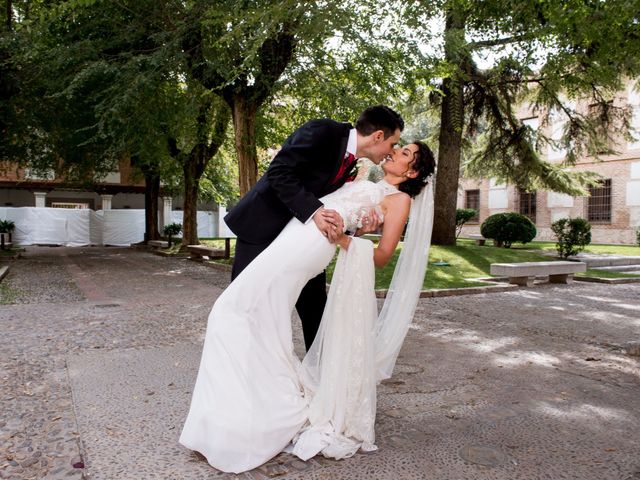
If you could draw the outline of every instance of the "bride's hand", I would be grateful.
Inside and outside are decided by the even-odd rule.
[[[363,216],[361,221],[362,225],[356,232],[354,236],[361,236],[365,234],[376,232],[381,225],[379,216],[373,207],[367,214]]]

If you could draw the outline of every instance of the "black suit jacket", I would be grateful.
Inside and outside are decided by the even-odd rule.
[[[309,218],[322,204],[318,198],[336,190],[345,183],[347,176],[331,185],[331,181],[337,173],[345,154],[351,125],[327,119],[309,121],[299,128],[286,140],[281,149],[272,161],[267,171],[256,184],[225,217],[225,221],[231,230],[242,240],[249,243],[260,244],[272,242],[293,216],[305,223]]]

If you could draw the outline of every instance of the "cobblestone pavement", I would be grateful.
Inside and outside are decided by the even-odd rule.
[[[166,258],[124,248],[32,248],[20,259],[10,263],[11,271],[0,287],[0,321],[3,343],[0,353],[0,478],[23,479],[57,478],[124,479],[158,478],[329,479],[535,479],[638,480],[640,471],[640,358],[624,354],[623,343],[640,340],[640,284],[608,286],[599,284],[545,285],[498,294],[422,299],[394,375],[378,389],[377,452],[338,462],[316,457],[305,464],[283,453],[261,468],[236,476],[219,473],[175,442],[188,402],[208,313],[215,298],[228,283],[228,273],[182,259]],[[300,328],[295,320],[296,348],[301,351]],[[165,390],[149,387],[155,382]],[[142,394],[128,394],[138,388]]]

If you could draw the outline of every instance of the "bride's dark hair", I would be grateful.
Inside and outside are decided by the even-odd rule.
[[[417,196],[422,190],[427,183],[429,177],[435,170],[435,160],[433,154],[428,146],[424,143],[420,141],[414,141],[410,143],[417,145],[418,149],[414,155],[414,161],[411,165],[411,169],[417,172],[419,174],[414,178],[408,178],[397,186],[399,190],[406,193],[412,197]]]

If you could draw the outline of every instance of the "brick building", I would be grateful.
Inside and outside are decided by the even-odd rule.
[[[110,173],[90,190],[83,189],[65,183],[64,179],[56,178],[53,172],[43,175],[34,174],[28,169],[17,168],[13,165],[3,165],[0,171],[0,206],[11,207],[47,207],[101,210],[106,209],[144,209],[144,180],[135,177],[128,160],[123,159],[120,163],[117,171]]]
[[[611,147],[619,153],[611,155],[601,155],[599,160],[589,156],[580,158],[572,170],[585,170],[598,173],[602,180],[600,186],[590,189],[590,197],[573,197],[548,191],[522,192],[512,185],[499,184],[493,179],[473,179],[461,178],[458,196],[458,208],[473,208],[480,212],[478,217],[464,226],[462,235],[479,233],[482,222],[492,214],[509,211],[520,212],[530,217],[536,225],[538,231],[537,240],[556,240],[549,226],[556,220],[565,217],[584,217],[592,224],[592,241],[596,243],[635,244],[635,231],[640,225],[640,140],[637,135],[640,130],[640,85],[636,82],[627,82],[626,89],[617,93],[611,100],[614,106],[630,107],[632,112],[631,123],[635,131],[636,140],[626,141],[622,135],[613,138]],[[566,120],[563,113],[550,112],[550,121],[544,126],[541,115],[536,116],[528,106],[522,106],[518,113],[520,119],[535,130],[544,129],[545,134],[556,140],[561,138]],[[561,149],[549,147],[541,154],[550,162],[562,162],[566,152]],[[579,101],[569,105],[582,113],[588,113],[591,107],[587,101]]]

